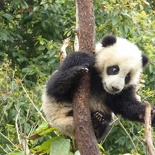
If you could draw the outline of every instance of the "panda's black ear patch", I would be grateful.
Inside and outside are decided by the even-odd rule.
[[[149,62],[149,58],[144,54],[142,54],[142,64],[144,68],[148,63]]]
[[[108,35],[104,36],[101,43],[103,47],[111,46],[117,42],[115,41],[117,41],[115,36],[111,35]]]

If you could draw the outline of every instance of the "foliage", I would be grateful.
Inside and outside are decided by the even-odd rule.
[[[79,152],[74,152],[74,141],[66,137],[62,137],[56,129],[49,127],[41,111],[41,93],[48,76],[56,69],[59,64],[59,53],[63,40],[68,37],[74,39],[73,29],[75,28],[75,2],[68,0],[12,0],[2,0],[0,3],[0,64],[0,106],[1,110],[0,127],[0,154],[20,155],[25,154],[53,154],[72,154],[79,155]],[[151,104],[155,102],[154,82],[155,80],[155,24],[154,11],[155,5],[154,1],[137,0],[129,2],[126,0],[106,0],[108,1],[99,0],[94,2],[96,24],[96,40],[98,41],[105,33],[111,33],[128,38],[138,44],[139,48],[147,54],[150,58],[150,64],[145,70],[141,83],[139,93],[143,101],[148,100]],[[107,155],[114,154],[122,154],[129,153],[135,155],[141,155],[145,154],[146,147],[142,140],[144,137],[144,127],[140,123],[130,122],[123,119],[119,120],[116,116],[116,120],[112,124],[108,135],[99,145],[101,151]],[[74,49],[72,42],[66,51],[69,52]]]

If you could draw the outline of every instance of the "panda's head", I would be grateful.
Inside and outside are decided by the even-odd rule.
[[[115,38],[117,37],[110,35],[108,35],[103,38],[102,42],[96,45],[96,67],[99,71],[101,75],[104,88],[107,92],[111,94],[115,94],[120,92],[124,89],[132,85],[137,85],[138,81],[139,83],[140,73],[142,72],[142,68],[148,63],[148,58],[139,50],[137,46],[125,39],[121,38]]]

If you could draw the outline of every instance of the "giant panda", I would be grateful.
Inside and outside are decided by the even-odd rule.
[[[148,63],[148,57],[141,52],[136,45],[123,38],[116,37],[112,35],[105,35],[102,40],[101,43],[97,44],[96,47],[95,55],[90,54],[83,51],[75,52],[68,55],[55,73],[51,77],[47,83],[45,88],[43,92],[42,99],[43,102],[42,107],[43,111],[47,118],[51,126],[56,128],[63,134],[70,136],[74,136],[74,130],[73,113],[72,106],[74,94],[76,92],[79,81],[82,76],[88,72],[90,72],[90,105],[92,122],[94,129],[95,134],[97,139],[99,139],[103,136],[107,129],[112,118],[112,112],[120,115],[126,119],[133,121],[144,122],[145,109],[145,105],[139,101],[136,95],[136,87],[139,82],[140,75],[144,66]],[[155,117],[152,108],[152,124],[155,125]]]

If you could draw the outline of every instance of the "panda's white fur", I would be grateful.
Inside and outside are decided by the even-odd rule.
[[[112,45],[114,46],[102,47],[102,46],[101,42],[96,45],[96,67],[102,74],[101,76],[103,80],[103,84],[106,91],[113,94],[112,86],[117,88],[119,89],[117,92],[117,93],[123,90],[125,86],[126,87],[128,87],[130,85],[137,85],[139,82],[140,73],[142,72],[142,53],[138,48],[137,46],[127,40],[123,38],[117,38],[116,44]],[[106,69],[108,66],[112,66],[114,65],[118,65],[121,70],[120,70],[119,74],[118,74],[111,76],[107,75],[106,70]],[[127,85],[126,83],[125,85],[124,78],[130,71],[131,77],[130,81]],[[115,91],[114,94],[116,93]]]
[[[42,109],[44,113],[45,114],[47,119],[51,126],[52,127],[57,128],[60,133],[65,135],[73,137],[74,135],[74,124],[73,117],[71,116],[66,116],[66,114],[70,112],[72,109],[72,104],[68,103],[69,102],[64,102],[59,104],[53,97],[48,96],[46,92],[46,88],[44,88],[42,96]],[[108,113],[111,113],[111,111],[106,105],[102,104],[101,100],[95,100],[94,98],[90,98],[90,108],[92,111],[96,111],[99,110],[104,111]]]
[[[72,111],[72,105],[66,102],[65,102],[62,104],[58,104],[56,100],[53,97],[47,96],[46,91],[46,87],[43,91],[42,100],[43,104],[42,105],[42,110],[43,110],[46,117],[51,126],[52,127],[57,128],[61,133],[69,136],[73,136],[74,127],[73,122],[73,117],[66,117],[66,115],[71,109]]]
[[[101,79],[101,82],[103,86],[103,94],[100,89],[98,94],[97,90],[100,85],[92,87],[95,87],[91,96],[90,101],[90,107],[91,111],[97,111],[106,112],[110,116],[112,111],[119,114],[119,108],[114,105],[111,105],[111,98],[118,94],[128,87],[133,86],[138,84],[141,71],[143,66],[142,61],[142,53],[137,46],[123,38],[116,38],[116,43],[103,47],[101,43],[96,44],[95,65],[95,69],[99,71]],[[51,84],[48,83],[43,92],[42,99],[43,105],[42,103],[42,108],[45,115],[51,126],[56,128],[63,134],[70,136],[74,136],[74,127],[73,116],[68,115],[72,110],[72,105],[69,101],[63,100],[59,101],[59,96],[57,97],[48,93],[47,86]],[[120,70],[118,74],[111,76],[107,74],[107,66],[118,65]],[[134,113],[130,117],[130,112],[121,113],[124,117],[129,119],[134,120],[140,121]],[[125,84],[125,78],[129,72],[130,74],[130,79],[129,83]],[[130,97],[134,99],[130,102],[134,103],[133,101],[138,102],[136,98],[136,94],[132,93]],[[105,100],[105,94],[107,93],[112,96]],[[98,83],[98,79],[92,79],[96,82]],[[117,88],[117,91],[112,89],[112,87]],[[117,100],[115,104],[121,104]],[[93,94],[97,92],[97,97]],[[56,83],[57,78],[52,84]],[[139,103],[135,105],[140,107]],[[78,60],[76,63],[83,60]],[[82,55],[80,59],[83,59]],[[60,77],[63,76],[63,72]],[[128,107],[128,102],[126,107],[123,108]],[[68,60],[72,61],[71,58]],[[65,66],[66,64],[68,62],[65,62]],[[56,84],[55,88],[58,86]],[[129,94],[130,91],[126,93]],[[107,101],[108,103],[103,103]],[[95,75],[93,78],[97,76]],[[128,97],[123,98],[129,98]],[[80,52],[75,52],[78,53]],[[66,77],[61,77],[64,78]],[[115,98],[114,101],[115,103]],[[130,110],[133,111],[135,110]],[[96,118],[96,113],[95,116]],[[61,95],[61,91],[60,92]]]

